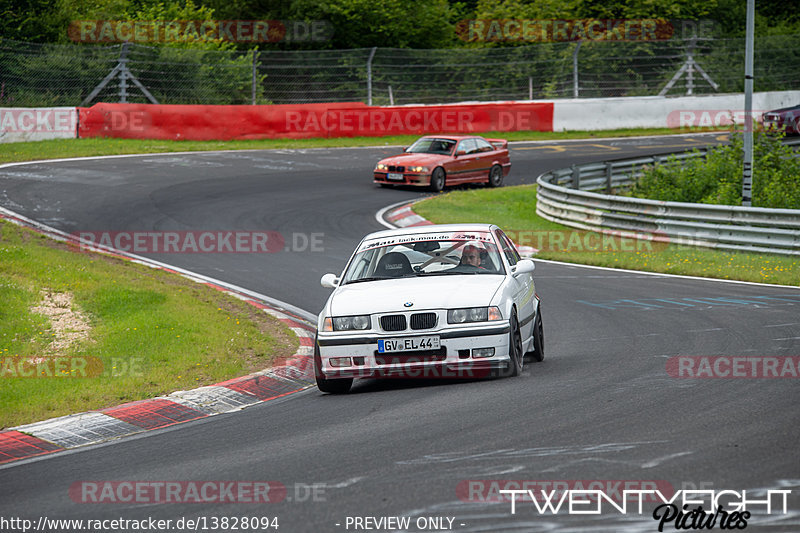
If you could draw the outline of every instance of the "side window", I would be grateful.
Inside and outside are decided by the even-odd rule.
[[[519,254],[512,242],[508,238],[505,234],[500,231],[496,231],[496,236],[507,259],[510,265],[512,266],[516,265],[520,258]]]
[[[470,154],[476,151],[475,141],[472,139],[468,139],[461,141],[458,150],[463,150],[466,154]]]
[[[482,139],[475,139],[476,147],[477,145],[477,150],[480,152],[486,152],[493,151],[494,149],[492,145],[486,141]]]

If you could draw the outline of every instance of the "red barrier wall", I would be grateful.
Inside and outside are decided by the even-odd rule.
[[[79,137],[106,137],[185,140],[217,140],[279,138],[341,137],[439,133],[463,133],[493,131],[518,131],[522,130],[553,131],[553,102],[523,103],[508,103],[491,104],[389,107],[370,107],[360,103],[335,103],[292,105],[240,106],[163,105],[137,104],[97,104],[90,108],[79,108]]]

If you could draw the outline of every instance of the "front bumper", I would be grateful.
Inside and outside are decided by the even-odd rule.
[[[389,180],[387,177],[388,172],[382,172],[374,171],[374,184],[393,185],[430,186],[431,173],[426,174],[403,172],[403,180]]]
[[[383,333],[374,331],[352,332],[318,332],[317,373],[325,378],[360,378],[383,377],[408,378],[440,378],[463,379],[488,377],[507,367],[509,360],[509,321],[496,321],[478,326],[472,325],[442,328],[434,331],[405,331],[401,333]],[[439,336],[440,348],[436,350],[378,353],[378,340],[385,340],[425,336]],[[350,358],[351,365],[335,367],[331,365],[331,358]],[[490,357],[474,357],[474,350],[494,348],[494,354]]]

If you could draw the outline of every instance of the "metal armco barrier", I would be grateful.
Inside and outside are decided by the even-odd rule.
[[[680,244],[732,250],[800,255],[800,210],[748,207],[661,201],[612,195],[612,191],[629,186],[641,175],[643,166],[657,164],[679,164],[682,160],[706,156],[704,151],[665,156],[657,156],[579,165],[555,170],[540,175],[537,180],[537,214],[548,220],[581,229],[632,236],[644,233],[656,240]],[[668,161],[668,157],[674,158],[674,162]]]

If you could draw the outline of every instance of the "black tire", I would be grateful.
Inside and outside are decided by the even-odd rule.
[[[442,167],[438,167],[433,170],[431,177],[430,185],[430,189],[434,192],[439,192],[443,190],[445,186],[446,178],[445,172]]]
[[[544,341],[544,335],[541,314],[541,307],[537,311],[537,315],[534,324],[533,334],[534,342],[534,349],[526,354],[535,362],[541,362],[545,360]]]
[[[489,173],[488,186],[494,188],[502,186],[504,177],[503,170],[500,165],[494,165],[491,169]]]
[[[324,378],[321,369],[322,363],[317,340],[315,337],[314,346],[314,362],[316,382],[318,387],[321,392],[332,394],[345,394],[349,392],[353,382],[353,378],[328,379]]]
[[[511,316],[509,338],[509,354],[511,359],[508,363],[505,374],[508,377],[515,377],[521,375],[524,363],[524,355],[522,349],[522,339],[518,320],[515,312]]]

